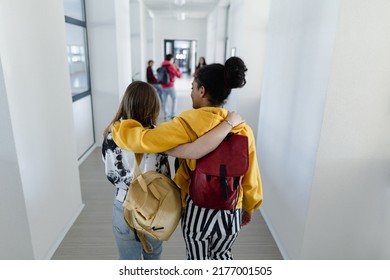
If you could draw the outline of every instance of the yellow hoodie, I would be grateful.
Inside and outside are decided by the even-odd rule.
[[[137,121],[130,119],[117,122],[113,125],[112,132],[113,138],[116,144],[123,149],[132,151],[136,153],[156,153],[163,152],[182,144],[192,142],[222,122],[228,116],[228,111],[222,108],[214,107],[201,107],[203,108],[189,110],[182,113],[170,122],[165,122],[152,129],[145,128]],[[251,128],[246,124],[240,124],[231,131],[248,137],[249,153],[249,168],[243,178],[237,207],[251,213],[261,205],[262,201],[262,188],[259,168],[256,155],[256,151],[253,133]],[[183,202],[185,196],[188,192],[190,184],[190,172],[196,168],[196,160],[186,160],[181,162],[180,166],[176,173],[174,180],[181,187]]]

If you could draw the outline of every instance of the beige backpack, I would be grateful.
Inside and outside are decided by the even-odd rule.
[[[168,240],[178,225],[182,212],[182,208],[181,197],[179,188],[172,179],[155,171],[148,171],[142,174],[139,167],[143,154],[135,154],[134,167],[134,175],[123,205],[124,211],[124,218],[129,227],[136,233],[143,245],[145,251],[151,253],[153,249],[151,244],[147,241],[144,235],[146,234],[158,240]]]

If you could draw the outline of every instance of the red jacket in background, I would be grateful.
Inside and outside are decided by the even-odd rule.
[[[169,88],[174,86],[175,78],[175,77],[180,78],[181,78],[182,74],[179,68],[176,68],[173,64],[169,63],[171,62],[166,60],[164,61],[163,61],[161,66],[166,66],[168,69],[170,76],[170,83],[168,84],[161,84],[162,88]]]

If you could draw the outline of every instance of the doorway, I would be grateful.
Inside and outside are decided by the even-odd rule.
[[[196,58],[197,50],[197,41],[193,40],[164,40],[164,56],[168,54],[173,54],[174,58],[174,62],[180,69],[183,74],[187,74],[192,75],[195,69]]]

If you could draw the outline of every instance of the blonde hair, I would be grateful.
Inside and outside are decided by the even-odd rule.
[[[159,98],[154,87],[146,82],[138,81],[133,81],[127,88],[125,92],[116,114],[114,118],[106,128],[103,133],[104,139],[105,142],[108,134],[111,130],[111,127],[113,123],[120,120],[133,119],[141,123],[145,127],[149,127],[155,125],[157,121],[160,111],[160,103]]]

